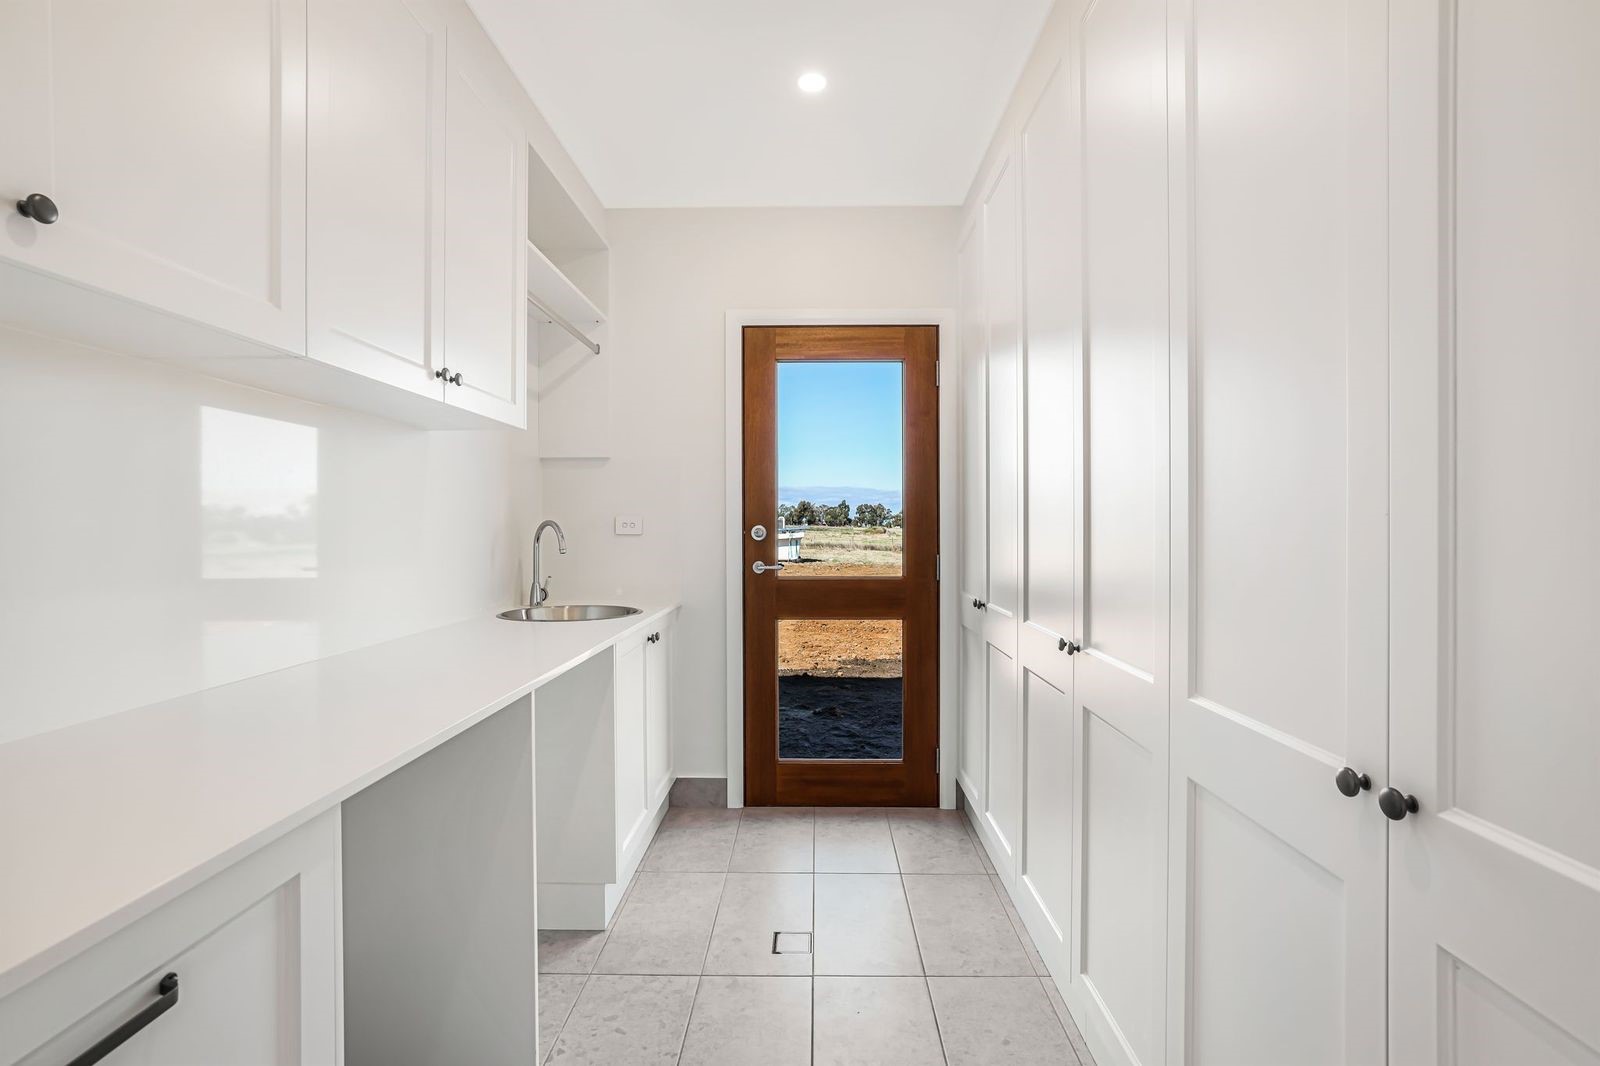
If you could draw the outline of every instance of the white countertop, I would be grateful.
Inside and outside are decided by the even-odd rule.
[[[661,620],[673,607],[646,607],[644,613],[619,620],[563,623],[513,623],[492,617],[451,625],[0,746],[0,997],[10,992],[493,713],[582,661]]]

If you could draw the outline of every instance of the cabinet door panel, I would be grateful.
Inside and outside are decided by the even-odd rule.
[[[1595,290],[1600,278],[1600,146],[1593,134],[1600,122],[1600,7],[1554,0],[1409,3],[1391,24],[1391,217],[1393,399],[1390,785],[1417,799],[1419,810],[1389,827],[1389,1059],[1395,1063],[1600,1063],[1600,723],[1594,683],[1600,585],[1600,427],[1592,409],[1600,388]]]
[[[422,395],[441,397],[444,385],[433,376],[442,339],[443,247],[443,132],[445,75],[445,25],[429,0],[318,0],[309,12],[308,175],[308,355]]]
[[[526,426],[527,383],[526,240],[527,138],[513,109],[506,103],[502,62],[475,25],[452,25],[449,40],[445,157],[445,363],[452,374],[462,374],[462,383],[445,389],[446,401],[519,427]]]
[[[986,544],[987,474],[985,416],[987,336],[984,303],[984,222],[980,211],[960,249],[962,373],[961,408],[961,531],[960,590],[963,602],[962,617],[963,625],[981,626],[981,618],[970,603],[987,596],[988,572]]]
[[[1170,360],[1167,138],[1167,5],[1161,0],[1103,0],[1085,9],[1079,39],[1084,222],[1084,446],[1081,526],[1082,592],[1079,609],[1084,650],[1073,657],[1074,750],[1080,831],[1074,843],[1080,887],[1067,994],[1095,1056],[1101,1062],[1159,1063],[1164,1056],[1164,928],[1165,920],[1169,479],[1168,397]]]
[[[647,804],[652,811],[664,798],[672,782],[671,697],[671,630],[663,627],[656,642],[646,645],[645,677]]]
[[[987,445],[987,547],[988,587],[984,597],[990,610],[1015,619],[1020,607],[1019,553],[1020,485],[1020,316],[1017,167],[1008,159],[995,179],[983,209],[985,223],[984,288],[987,323],[985,433]]]
[[[626,854],[634,841],[634,836],[646,823],[646,735],[647,675],[645,643],[642,637],[625,648],[620,645],[617,650],[616,667],[614,752],[615,756],[616,823],[617,855]]]
[[[1385,5],[1381,0],[1284,0],[1265,9],[1245,0],[1205,0],[1189,31],[1194,93],[1187,134],[1193,171],[1174,180],[1190,207],[1192,284],[1192,334],[1187,387],[1174,433],[1179,504],[1171,745],[1169,1017],[1188,1021],[1169,1030],[1170,1053],[1197,1061],[1372,1062],[1383,1058],[1384,999],[1379,981],[1386,945],[1385,824],[1368,791],[1348,799],[1333,784],[1345,764],[1381,782],[1385,770],[1386,380],[1384,303]]]
[[[303,0],[155,0],[137,5],[78,0],[21,0],[6,6],[7,32],[0,36],[0,91],[16,119],[0,143],[0,194],[7,203],[37,191],[53,198],[60,211],[59,222],[44,227],[9,210],[0,233],[0,254],[22,264],[295,353],[304,349],[305,117],[305,6]],[[25,122],[24,112],[47,119]]]

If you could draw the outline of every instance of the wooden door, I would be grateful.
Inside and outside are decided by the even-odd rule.
[[[528,141],[513,103],[519,91],[508,69],[465,7],[457,9],[449,27],[445,136],[444,363],[450,374],[446,402],[524,429],[527,412],[527,185]]]
[[[4,6],[5,32],[0,34],[0,93],[13,117],[0,141],[0,257],[290,352],[303,352],[305,341],[305,1],[301,0],[159,0],[132,4],[87,0],[16,0]],[[20,216],[12,205],[35,192],[53,199],[60,218],[47,226]]]
[[[866,327],[746,327],[743,344],[743,545],[745,697],[745,800],[749,805],[935,805],[938,801],[938,476],[937,327],[870,326]],[[816,487],[830,489],[826,499],[809,499]]]
[[[443,334],[443,291],[444,127],[446,30],[443,12],[432,0],[376,0],[370,3],[318,2],[309,12],[308,81],[308,356],[438,401],[447,385],[437,377]]]
[[[1600,712],[1595,681],[1596,646],[1600,646],[1600,426],[1593,409],[1600,392],[1600,198],[1600,66],[1600,5],[1566,0],[1415,0],[1391,13],[1391,317],[1393,405],[1390,773],[1389,823],[1389,1061],[1398,1064],[1600,1063]]]

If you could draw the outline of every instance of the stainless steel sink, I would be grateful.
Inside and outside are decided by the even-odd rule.
[[[581,604],[577,605],[549,605],[533,607],[520,607],[498,613],[501,619],[517,621],[542,621],[549,622],[615,619],[643,613],[640,608],[627,606],[600,604]]]

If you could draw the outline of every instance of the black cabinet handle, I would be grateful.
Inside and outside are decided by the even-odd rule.
[[[44,225],[54,224],[59,218],[59,211],[54,201],[43,193],[34,193],[21,200],[16,201],[16,210],[23,216]]]
[[[1353,768],[1346,766],[1339,771],[1335,779],[1338,790],[1346,797],[1355,797],[1362,791],[1371,789],[1371,781],[1369,775],[1362,773],[1357,773]]]
[[[175,972],[169,972],[161,978],[158,987],[159,998],[142,1009],[101,1040],[72,1060],[67,1066],[89,1066],[102,1060],[113,1051],[177,1004],[179,999],[179,978]]]
[[[1069,656],[1077,654],[1083,650],[1081,645],[1065,638],[1060,638],[1058,642],[1058,650],[1066,652]]]
[[[1406,794],[1391,786],[1378,793],[1378,805],[1385,816],[1395,821],[1403,820],[1410,813],[1416,813],[1419,809],[1419,804],[1415,796]]]
[[[457,386],[461,386],[463,383],[463,376],[461,372],[456,372],[448,379],[451,383]]]
[[[435,372],[435,377],[441,380],[447,384],[453,384],[459,386],[463,383],[462,373],[458,372],[452,374],[447,367],[443,367]]]

